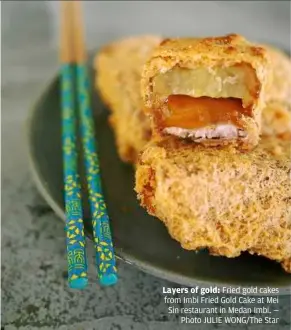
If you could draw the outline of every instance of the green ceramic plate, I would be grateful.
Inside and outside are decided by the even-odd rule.
[[[134,171],[132,167],[124,164],[119,160],[116,150],[113,134],[107,122],[108,111],[96,93],[92,91],[92,100],[94,109],[96,113],[96,132],[99,145],[103,186],[112,228],[115,250],[118,257],[131,264],[145,271],[174,282],[191,286],[198,283],[205,285],[240,285],[247,286],[251,285],[280,287],[282,293],[286,293],[291,283],[291,276],[284,273],[278,264],[262,258],[245,254],[238,258],[232,259],[210,256],[205,250],[198,253],[183,250],[178,243],[170,238],[162,222],[149,215],[139,206],[134,189]],[[38,188],[49,204],[60,218],[64,219],[63,187],[62,178],[61,127],[61,117],[59,85],[59,78],[55,78],[49,85],[35,106],[28,121],[28,136],[29,154],[33,175]],[[91,238],[91,230],[88,205],[84,203],[86,234]],[[86,197],[86,190],[83,183],[83,193]]]

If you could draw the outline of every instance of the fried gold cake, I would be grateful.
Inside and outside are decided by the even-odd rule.
[[[241,36],[233,34],[225,36],[199,39],[193,38],[166,39],[161,43],[145,66],[142,74],[141,91],[147,110],[152,120],[153,130],[162,135],[173,135],[184,138],[188,138],[206,145],[217,145],[233,143],[249,149],[257,145],[259,139],[261,120],[261,113],[266,101],[266,87],[271,84],[270,63],[268,53],[265,48],[251,43]]]
[[[143,111],[143,104],[140,93],[140,86],[141,72],[143,65],[149,57],[154,48],[160,43],[161,39],[155,36],[141,36],[130,38],[115,42],[103,48],[97,55],[94,62],[94,67],[97,72],[95,83],[103,100],[109,107],[111,111],[110,122],[113,128],[115,134],[116,142],[120,158],[126,162],[135,162],[138,154],[145,144],[151,138],[151,131],[149,122]]]
[[[180,243],[183,248],[189,250],[196,250],[207,247],[211,254],[229,257],[237,257],[244,251],[261,255],[273,260],[279,261],[287,272],[291,272],[291,196],[290,173],[290,142],[275,138],[262,138],[260,143],[254,150],[244,153],[240,152],[234,146],[224,146],[213,148],[208,148],[173,137],[166,137],[162,140],[152,141],[145,147],[136,168],[136,190],[142,206],[152,215],[163,221],[171,236]]]
[[[248,153],[242,153],[232,144],[217,146],[213,148],[204,148],[202,144],[194,144],[167,134],[161,137],[156,136],[148,143],[152,137],[150,121],[144,113],[144,105],[141,93],[140,82],[144,64],[154,53],[162,39],[154,36],[140,36],[117,41],[105,47],[95,58],[96,84],[103,99],[111,111],[110,119],[115,134],[119,155],[123,161],[135,163],[140,152],[144,149],[136,166],[136,190],[142,205],[152,214],[161,219],[167,227],[171,236],[180,242],[185,249],[195,250],[206,246],[212,254],[235,257],[243,251],[259,254],[280,262],[286,271],[291,272],[290,175],[290,143],[287,139],[291,131],[289,106],[290,102],[291,63],[289,58],[279,51],[268,46],[255,46],[259,49],[264,48],[263,59],[266,51],[271,59],[271,75],[273,79],[264,85],[266,105],[262,112],[262,138],[257,147]],[[231,112],[236,102],[223,105]],[[183,104],[185,98],[177,100]],[[254,117],[255,127],[259,126]],[[258,108],[261,100],[256,101]],[[170,41],[164,41],[164,47]],[[201,107],[205,106],[202,99]]]

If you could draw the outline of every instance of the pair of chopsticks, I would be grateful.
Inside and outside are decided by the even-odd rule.
[[[62,136],[65,198],[66,212],[66,234],[68,269],[68,283],[71,288],[84,289],[88,283],[87,263],[80,182],[78,171],[77,136],[77,115],[74,108],[75,102],[75,90],[77,90],[78,110],[80,125],[80,131],[83,148],[91,214],[96,258],[97,274],[101,285],[111,285],[117,283],[117,272],[108,215],[102,192],[98,154],[97,156],[92,111],[90,105],[89,81],[86,66],[85,44],[83,37],[83,26],[81,18],[81,2],[76,1],[61,1],[61,38],[60,53],[61,65],[62,119]]]

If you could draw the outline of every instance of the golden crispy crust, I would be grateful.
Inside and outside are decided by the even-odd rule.
[[[289,56],[280,50],[267,45],[264,45],[269,55],[271,63],[271,67],[272,75],[271,85],[267,88],[266,95],[266,101],[279,101],[291,103],[291,61]]]
[[[239,256],[241,252],[248,251],[281,262],[285,270],[290,272],[291,244],[291,210],[290,206],[291,196],[290,173],[290,142],[272,138],[264,138],[253,151],[246,153],[241,153],[231,146],[216,148],[203,148],[202,146],[190,144],[185,141],[171,137],[150,142],[144,150],[137,166],[136,175],[136,190],[141,203],[150,213],[163,221],[172,237],[181,243],[182,247],[189,250],[196,250],[202,248],[208,248],[211,254],[233,257]]]
[[[263,110],[262,115],[262,135],[269,136],[277,136],[291,141],[291,105],[286,102],[278,101],[269,101],[266,106]]]
[[[110,122],[113,128],[115,134],[117,147],[121,159],[126,162],[135,162],[137,155],[151,136],[151,131],[149,123],[142,109],[143,105],[140,93],[140,82],[142,66],[149,57],[153,49],[160,43],[161,39],[155,36],[140,36],[126,39],[115,42],[103,48],[95,57],[94,66],[97,72],[95,83],[103,100],[109,107],[111,111]]]
[[[141,92],[148,112],[153,121],[153,129],[159,131],[161,119],[166,115],[163,109],[166,99],[158,97],[153,90],[153,81],[156,77],[169,71],[177,67],[192,69],[198,66],[209,68],[217,66],[230,67],[244,63],[251,66],[255,73],[258,84],[256,90],[251,91],[252,101],[251,100],[252,112],[251,121],[247,120],[244,127],[246,131],[252,130],[252,134],[248,138],[242,139],[243,144],[250,144],[254,146],[258,143],[258,138],[260,129],[261,111],[265,104],[265,90],[270,78],[270,67],[268,52],[262,47],[252,44],[242,37],[238,35],[233,34],[227,36],[211,38],[197,39],[192,38],[172,39],[166,39],[155,51],[150,59],[144,67],[141,83]],[[254,132],[254,123],[256,128]]]
[[[286,54],[279,50],[266,45],[264,45],[270,55],[272,71],[272,82],[267,89],[266,94],[266,98],[267,104],[262,113],[262,134],[268,136],[273,135],[282,136],[291,140],[291,60]]]

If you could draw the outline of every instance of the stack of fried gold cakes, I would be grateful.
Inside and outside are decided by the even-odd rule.
[[[229,257],[238,257],[244,250],[280,262],[285,270],[291,273],[291,194],[290,177],[291,107],[291,61],[284,53],[267,45],[256,45],[241,36],[233,34],[222,37],[165,39],[155,36],[144,36],[128,38],[107,46],[95,57],[96,84],[103,99],[111,111],[110,121],[114,130],[119,154],[123,161],[133,163],[136,169],[136,191],[141,204],[151,214],[163,221],[172,237],[181,243],[182,247],[189,250],[208,249],[211,254]]]

